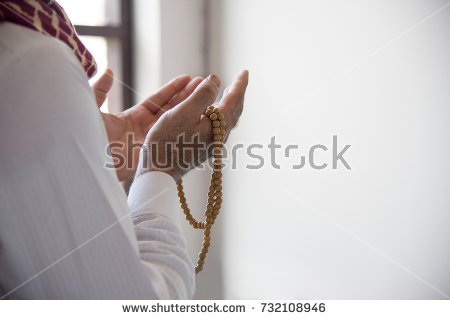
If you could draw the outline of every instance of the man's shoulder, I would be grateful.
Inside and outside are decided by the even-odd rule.
[[[0,24],[0,69],[12,63],[16,60],[26,55],[40,54],[38,55],[43,56],[48,55],[49,61],[60,59],[73,59],[74,56],[70,49],[63,43],[59,40],[49,36],[47,36],[29,28],[7,22]]]

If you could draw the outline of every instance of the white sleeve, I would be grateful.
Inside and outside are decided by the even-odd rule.
[[[0,119],[0,204],[0,298],[24,299],[191,299],[194,289],[194,267],[186,251],[185,240],[178,226],[181,214],[178,210],[175,181],[164,173],[147,173],[137,178],[131,188],[128,202],[113,169],[106,168],[107,160],[106,152],[107,138],[86,77],[78,61],[69,49],[59,41],[39,34],[31,30],[5,23],[0,28],[0,105],[2,112]]]
[[[179,224],[181,215],[177,194],[175,180],[166,173],[158,172],[148,172],[137,177],[131,186],[128,198],[128,203],[130,208],[139,246],[140,256],[146,267],[147,272],[152,275],[153,285],[158,292],[169,291],[165,296],[186,298],[192,296],[195,282],[193,278],[194,268],[190,260],[186,255],[184,242]],[[159,266],[157,273],[155,273],[155,266]]]

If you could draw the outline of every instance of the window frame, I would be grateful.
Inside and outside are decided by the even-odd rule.
[[[133,0],[118,0],[120,8],[120,22],[117,26],[113,25],[100,26],[86,25],[75,25],[75,29],[80,36],[92,36],[103,37],[107,39],[114,39],[118,41],[120,45],[121,57],[120,56],[122,80],[120,78],[122,91],[121,111],[129,108],[134,104],[133,87],[133,73],[132,58],[133,54],[132,29],[132,20]],[[111,47],[108,41],[108,55],[111,51]]]

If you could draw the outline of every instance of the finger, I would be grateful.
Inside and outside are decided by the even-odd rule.
[[[225,92],[223,96],[219,103],[219,108],[224,114],[228,129],[234,127],[242,112],[243,108],[243,102],[246,90],[248,84],[249,74],[246,69],[238,74],[226,93]]]
[[[203,80],[203,78],[201,77],[196,77],[190,81],[185,87],[185,88],[180,91],[173,99],[160,110],[155,114],[159,117],[160,116],[166,111],[172,108],[180,103],[186,99],[196,88]]]
[[[235,78],[233,82],[225,91],[221,100],[219,104],[223,112],[225,112],[231,108],[232,108],[244,97],[248,83],[249,74],[247,70],[244,70],[238,74]]]
[[[165,105],[180,91],[190,82],[191,78],[189,75],[182,75],[173,79],[160,88],[156,93],[152,95],[141,103],[145,107],[151,112],[155,114]]]
[[[230,91],[230,86],[229,86],[225,88],[223,93],[222,96],[223,98],[227,93],[228,95],[229,89]]]
[[[172,107],[180,103],[190,96],[198,86],[204,79],[203,77],[198,76],[191,80],[182,91],[179,92],[169,103]]]
[[[107,97],[107,95],[112,86],[113,82],[113,72],[111,68],[107,68],[104,72],[92,86],[95,95],[97,107],[100,108],[103,104]]]
[[[213,104],[218,95],[220,87],[220,79],[215,75],[211,75],[205,79],[199,84],[191,95],[185,100],[174,108],[173,110],[175,114],[183,114],[183,116],[190,116],[198,121],[199,121],[201,116],[205,111],[207,107]]]

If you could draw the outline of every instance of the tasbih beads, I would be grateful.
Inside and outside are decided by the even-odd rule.
[[[203,241],[201,249],[199,253],[196,268],[195,267],[196,273],[200,272],[203,268],[208,250],[210,245],[211,237],[211,229],[220,211],[222,200],[222,161],[223,141],[225,134],[224,126],[225,126],[224,116],[219,109],[211,106],[206,109],[205,115],[210,119],[212,125],[213,147],[212,153],[213,161],[213,170],[208,195],[208,202],[204,213],[205,221],[198,221],[193,217],[187,204],[181,178],[177,184],[178,194],[181,207],[188,222],[195,229],[199,229],[203,230]]]

